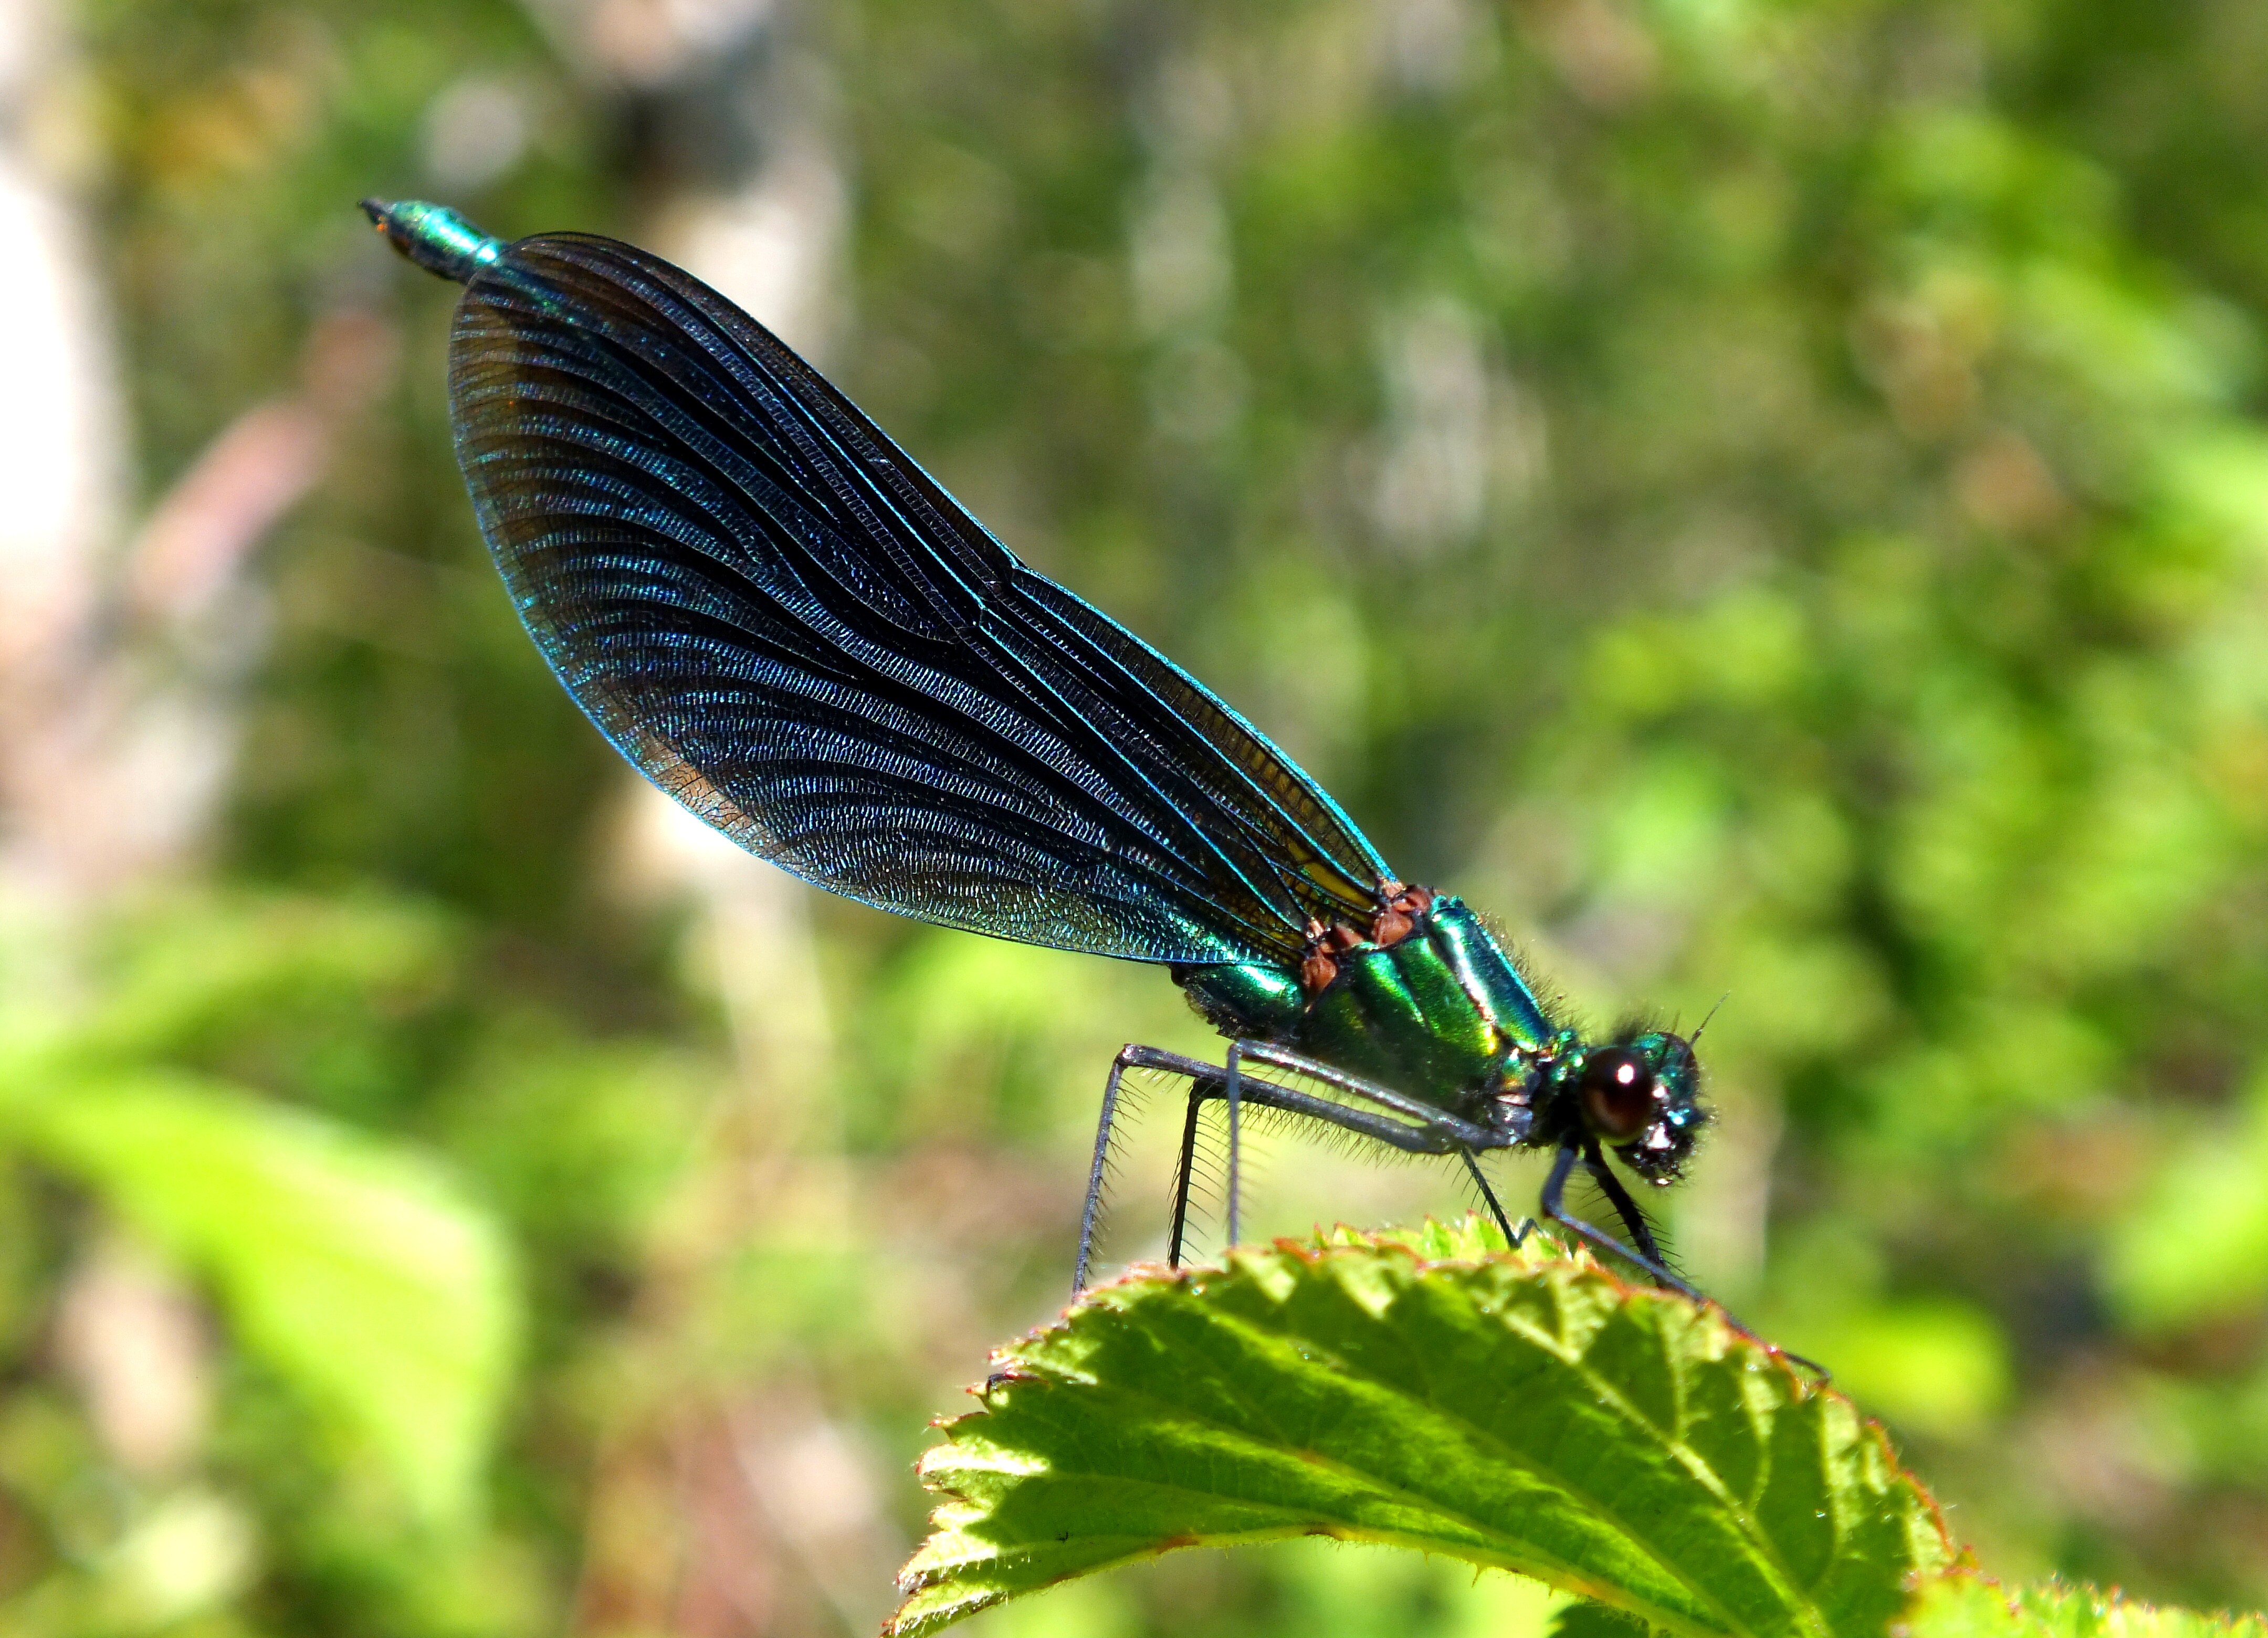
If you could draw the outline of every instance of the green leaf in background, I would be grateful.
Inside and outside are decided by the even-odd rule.
[[[1684,1634],[1880,1634],[1904,1606],[1911,1576],[1950,1563],[1954,1552],[1934,1504],[1847,1399],[1814,1386],[1711,1310],[1621,1281],[1534,1238],[1519,1252],[1484,1254],[1477,1234],[1433,1231],[1406,1243],[1348,1235],[1337,1244],[1236,1253],[1226,1270],[1140,1273],[1088,1294],[1061,1321],[998,1354],[983,1410],[953,1420],[921,1466],[924,1481],[948,1498],[900,1582],[907,1595],[891,1630],[909,1638],[1016,1595],[1180,1546],[1221,1546],[1310,1534],[1418,1548],[1529,1575]]]
[[[98,1004],[70,1028],[78,1049],[125,1058],[195,1052],[248,1036],[283,1038],[286,1064],[312,1053],[338,1051],[341,1039],[368,1032],[371,1014],[398,1026],[421,998],[442,990],[458,953],[457,928],[445,910],[426,902],[370,893],[327,898],[304,894],[244,892],[163,895],[124,907],[99,929]]]
[[[1807,1313],[1774,1331],[1784,1342],[1814,1358],[1833,1361],[1837,1385],[1900,1431],[1944,1438],[1974,1437],[1989,1427],[2009,1397],[2012,1372],[2006,1340],[1986,1311],[1948,1297],[1899,1301],[1876,1297],[1870,1301],[1853,1300],[1818,1315]],[[1823,1294],[1821,1307],[1835,1302],[1833,1294]]]
[[[1915,1605],[1900,1628],[1901,1638],[2268,1638],[2268,1624],[2253,1615],[2233,1618],[2128,1602],[2115,1593],[2053,1583],[2013,1592],[1977,1575],[1963,1573],[1934,1577],[1924,1583]]]
[[[238,1341],[295,1387],[350,1446],[381,1462],[416,1514],[429,1524],[460,1520],[472,1511],[496,1414],[512,1366],[519,1314],[504,1245],[494,1224],[455,1191],[433,1161],[309,1114],[187,1076],[155,1072],[19,1085],[0,1092],[0,1140],[84,1183],[155,1247],[210,1281]]]
[[[2169,1153],[2111,1228],[2104,1258],[2103,1283],[2114,1311],[2132,1328],[2147,1335],[2250,1312],[2268,1289],[2268,1194],[2259,1187],[2263,1165],[2268,1163],[2268,1078],[2257,1081],[2242,1104]]]

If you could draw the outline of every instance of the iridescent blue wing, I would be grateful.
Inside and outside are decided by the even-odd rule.
[[[1309,917],[1364,919],[1385,867],[1346,816],[1288,757],[1185,672],[1096,609],[1018,560],[819,373],[728,301],[668,263],[613,240],[562,233],[519,241],[468,284],[452,339],[451,395],[458,450],[484,534],[527,627],[567,689],[611,741],[656,784],[750,851],[813,882],[887,910],[958,928],[1075,950],[1175,963],[1297,957]]]

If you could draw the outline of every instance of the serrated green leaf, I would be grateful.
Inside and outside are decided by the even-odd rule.
[[[1413,1245],[1364,1236],[1236,1252],[1225,1270],[1144,1271],[1087,1294],[1057,1323],[1000,1353],[980,1411],[951,1421],[921,1465],[924,1481],[947,1498],[900,1581],[905,1597],[890,1630],[912,1638],[1025,1591],[1176,1548],[1316,1534],[1417,1548],[1531,1575],[1693,1638],[1877,1638],[1904,1607],[1911,1575],[1950,1563],[1954,1552],[1933,1503],[1846,1398],[1812,1385],[1712,1310],[1621,1281],[1535,1239],[1520,1252],[1482,1254],[1477,1238],[1432,1229]]]
[[[2257,1615],[2206,1615],[2183,1609],[2151,1606],[2086,1587],[2057,1583],[2012,1590],[1975,1574],[1958,1573],[1932,1578],[1921,1587],[1913,1609],[1899,1629],[1899,1638],[2268,1638],[2268,1623]]]

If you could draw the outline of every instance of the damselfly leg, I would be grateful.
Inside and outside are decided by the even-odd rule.
[[[1701,1304],[1712,1301],[1663,1265],[1659,1248],[1637,1206],[1599,1153],[1595,1139],[1581,1146],[1571,1141],[1559,1147],[1538,1204],[1543,1214],[1572,1233],[1638,1265],[1664,1287]],[[1589,1170],[1644,1250],[1636,1250],[1599,1228],[1572,1215],[1563,1206],[1565,1184],[1579,1161]],[[1815,1375],[1822,1384],[1830,1379],[1827,1369],[1814,1361],[1769,1343],[1719,1303],[1719,1310],[1734,1331]]]
[[[1407,1153],[1440,1155],[1506,1145],[1500,1135],[1388,1089],[1264,1043],[1240,1042],[1233,1044],[1228,1066],[1217,1066],[1153,1047],[1130,1043],[1116,1057],[1108,1078],[1082,1220],[1073,1295],[1086,1288],[1092,1268],[1093,1248],[1123,1076],[1131,1067],[1187,1078],[1191,1087],[1174,1198],[1168,1259],[1178,1267],[1187,1215],[1198,1110],[1204,1102],[1216,1098],[1230,1103],[1232,1114],[1227,1199],[1231,1243],[1235,1243],[1238,1155],[1234,1116],[1246,1102],[1312,1119],[1380,1141]],[[1391,1110],[1393,1115],[1375,1113],[1251,1075],[1242,1066],[1250,1060],[1306,1076],[1332,1088]],[[1513,1231],[1502,1209],[1483,1179],[1484,1194],[1508,1235]]]
[[[1615,1196],[1624,1192],[1602,1162],[1592,1160],[1576,1142],[1569,1141],[1558,1149],[1538,1203],[1543,1214],[1573,1234],[1640,1267],[1659,1283],[1700,1302],[1703,1295],[1663,1265],[1657,1245],[1632,1201],[1626,1208]],[[1605,1231],[1572,1215],[1564,1207],[1564,1192],[1577,1162],[1583,1162],[1594,1177],[1603,1177],[1602,1188],[1644,1249],[1634,1249]]]
[[[1583,1164],[1613,1206],[1640,1251],[1653,1263],[1660,1265],[1665,1259],[1640,1208],[1604,1159],[1595,1139],[1586,1145]]]
[[[1512,1223],[1503,1206],[1484,1175],[1473,1151],[1468,1148],[1460,1151],[1460,1156],[1493,1217],[1505,1235],[1510,1248],[1517,1249],[1535,1226],[1534,1218],[1525,1218],[1516,1228]]]
[[[1153,1047],[1130,1043],[1115,1059],[1106,1087],[1082,1222],[1073,1295],[1086,1287],[1121,1081],[1127,1069],[1145,1069],[1186,1079],[1190,1083],[1176,1171],[1168,1243],[1168,1265],[1179,1267],[1184,1244],[1198,1124],[1203,1105],[1211,1100],[1253,1104],[1316,1120],[1413,1155],[1458,1155],[1509,1243],[1516,1248],[1535,1225],[1532,1218],[1514,1225],[1478,1163],[1478,1152],[1512,1147],[1504,1135],[1274,1044],[1249,1041],[1233,1044],[1228,1065],[1218,1066]],[[1708,1299],[1666,1266],[1658,1243],[1633,1198],[1609,1167],[1594,1138],[1561,1145],[1538,1201],[1541,1214],[1572,1235],[1642,1269],[1660,1285],[1699,1303]],[[1635,1246],[1573,1215],[1565,1207],[1565,1188],[1579,1163],[1596,1180]],[[1358,1108],[1247,1073],[1250,1062],[1287,1071],[1389,1113]],[[1233,1128],[1227,1194],[1233,1214],[1237,1157]],[[1825,1381],[1826,1369],[1805,1357],[1776,1350]],[[1725,1317],[1742,1335],[1762,1340],[1728,1312]]]
[[[1173,1205],[1169,1227],[1167,1264],[1177,1269],[1181,1265],[1200,1112],[1210,1082],[1193,1081],[1189,1097],[1174,1177]]]

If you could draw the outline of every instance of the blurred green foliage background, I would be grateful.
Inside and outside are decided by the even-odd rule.
[[[11,530],[0,669],[0,1627],[32,1634],[693,1635],[871,1631],[924,1513],[909,1463],[985,1353],[1060,1302],[1101,1074],[1123,1040],[1204,1046],[1163,975],[895,924],[703,845],[638,789],[549,678],[486,563],[447,446],[442,365],[453,291],[387,256],[350,206],[364,192],[446,198],[504,235],[578,226],[681,258],[811,351],[1011,544],[1205,676],[1322,778],[1400,869],[1486,908],[1580,1010],[1702,1015],[1720,1126],[1666,1219],[1692,1274],[1882,1415],[1993,1573],[2069,1572],[2198,1605],[2268,1603],[2268,11],[2242,0],[85,0],[0,15],[0,218],[44,225],[111,418],[87,423],[114,494],[61,572]],[[1548,1614],[1531,1590],[1382,1553],[1299,1546],[1169,1560],[985,1617],[992,1634],[1525,1633]],[[1264,1231],[1463,1209],[1453,1177],[1317,1154],[1285,1134],[1253,1185]],[[1154,1110],[1125,1151],[1108,1256],[1157,1254],[1172,1137]],[[60,377],[24,365],[1,420],[21,454],[57,410]]]

